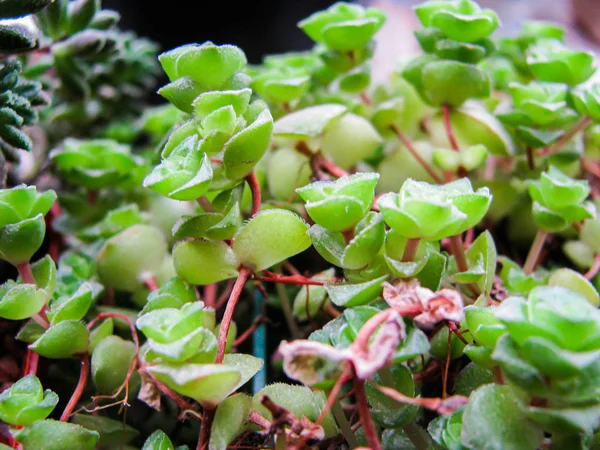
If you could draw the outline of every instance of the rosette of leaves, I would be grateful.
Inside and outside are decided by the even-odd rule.
[[[441,1],[426,1],[414,8],[416,14],[419,20],[424,27],[435,27],[448,38],[461,42],[465,42],[474,43],[490,36],[500,24],[499,20],[495,12],[489,9],[481,9],[477,3],[471,0]]]
[[[34,49],[38,43],[38,34],[30,29],[25,23],[3,23],[0,27],[0,47],[3,53],[16,53]],[[33,14],[45,8],[52,3],[52,0],[5,0],[0,7],[0,19],[4,20],[9,19],[16,19]]]
[[[308,91],[311,87],[311,74],[307,69],[301,68],[296,68],[283,65],[272,67],[260,67],[252,74],[252,80],[250,87],[263,99],[270,104],[288,105],[293,104],[300,100]]]
[[[158,90],[160,94],[184,112],[191,113],[193,109],[193,102],[200,94],[208,91],[240,89],[246,86],[248,82],[248,76],[240,72],[246,65],[247,61],[244,52],[237,47],[230,45],[216,45],[211,42],[207,42],[201,45],[193,44],[182,46],[162,54],[159,57],[160,62],[171,83]]]
[[[580,84],[589,79],[595,71],[595,56],[590,52],[573,50],[566,47],[564,43],[557,39],[541,39],[527,49],[527,63],[534,76],[541,81],[564,83],[573,86]]]
[[[84,187],[89,190],[96,190],[117,184],[127,179],[138,165],[128,145],[124,145],[112,140],[105,139],[83,140],[68,138],[63,142],[62,146],[51,151],[50,157],[63,177],[70,182]]]
[[[172,150],[168,156],[144,179],[144,186],[149,188],[160,194],[175,200],[194,200],[204,195],[208,190],[212,179],[213,171],[211,163],[207,155],[202,149],[202,144],[207,141],[199,141],[196,135],[187,138]]]
[[[333,231],[343,231],[350,230],[364,218],[372,206],[375,194],[375,187],[379,178],[378,173],[360,173],[349,176],[343,176],[334,181],[319,181],[295,190],[305,202],[306,211],[316,224]]]
[[[45,419],[53,410],[57,404],[59,399],[55,393],[49,390],[44,391],[38,378],[33,375],[27,375],[19,380],[9,388],[4,391],[0,394],[0,419],[4,422],[13,426],[27,426],[36,421]]]
[[[540,230],[548,232],[556,232],[564,230],[574,222],[596,217],[596,210],[593,203],[585,200],[589,194],[590,190],[587,180],[576,180],[569,177],[554,166],[550,166],[549,170],[541,174],[540,179],[529,183],[528,189],[533,202],[532,208],[534,221],[536,225]]]
[[[371,79],[368,61],[373,52],[373,37],[386,20],[385,12],[376,8],[365,8],[361,6],[340,1],[324,11],[318,12],[303,20],[298,25],[311,39],[317,43],[317,51],[324,64],[332,73],[340,75],[337,81],[337,85],[341,91],[352,93],[359,93],[369,86]]]
[[[0,189],[0,257],[14,265],[27,263],[42,244],[45,234],[45,226],[44,217],[48,212],[56,199],[56,194],[52,189],[39,194],[34,186],[19,185],[11,189]]]
[[[31,150],[32,143],[30,137],[20,128],[35,124],[39,118],[36,108],[47,104],[47,99],[42,91],[40,82],[24,80],[21,75],[22,64],[16,60],[6,60],[0,64],[0,149],[8,159],[13,160],[18,159],[13,149]]]
[[[386,224],[406,238],[415,239],[437,240],[459,234],[469,229],[481,221],[490,206],[492,197],[488,188],[480,188],[475,192],[468,178],[463,178],[444,185],[435,185],[410,179],[405,181],[399,193],[390,193],[382,195],[379,199],[378,204]]]
[[[148,339],[146,344],[148,349],[144,356],[146,361],[153,364],[162,362],[173,363],[213,363],[217,353],[217,340],[214,333],[215,323],[215,311],[211,308],[205,308],[202,302],[184,303],[179,309],[173,308],[161,308],[152,310],[140,316],[136,323],[137,328],[141,330]]]
[[[546,21],[533,21],[524,21],[519,32],[516,37],[503,37],[498,40],[498,54],[502,56],[510,61],[520,77],[525,81],[529,81],[534,78],[530,68],[527,62],[527,49],[541,39],[552,39],[564,41],[565,30],[559,24]]]
[[[536,148],[546,146],[561,136],[563,132],[561,128],[577,120],[578,116],[568,105],[568,91],[566,86],[562,84],[532,81],[527,85],[515,82],[509,84],[509,91],[513,101],[512,107],[499,110],[498,118],[504,123],[511,126],[515,126],[517,135],[527,146]]]
[[[598,387],[595,381],[600,367],[600,352],[598,343],[600,334],[600,313],[585,297],[561,286],[544,286],[533,289],[527,298],[513,297],[505,300],[495,311],[495,316],[508,330],[496,343],[492,356],[499,365],[505,377],[532,396],[547,400],[546,406],[525,406],[526,415],[551,433],[590,433],[600,419],[597,396]],[[575,415],[575,411],[586,412]]]
[[[163,162],[168,161],[175,149],[192,136],[198,136],[200,149],[199,154],[215,159],[214,166],[206,159],[207,168],[200,171],[201,174],[208,170],[214,171],[213,182],[206,185],[215,190],[233,187],[249,174],[268,148],[273,128],[273,118],[263,102],[249,103],[252,91],[246,88],[235,90],[213,91],[201,93],[193,101],[193,118],[174,131],[169,138],[162,152]],[[163,179],[160,173],[166,170],[161,164],[147,178],[145,183]],[[176,156],[181,156],[182,149],[180,147]]]
[[[402,75],[417,91],[427,103],[437,106],[445,104],[457,107],[470,98],[485,98],[490,95],[491,83],[488,74],[481,68],[475,65],[494,50],[494,46],[489,37],[498,26],[499,21],[495,13],[488,9],[482,9],[472,0],[459,0],[457,1],[434,1],[424,2],[414,9],[424,29],[414,33],[426,54],[410,62],[403,70]]]
[[[424,29],[414,32],[421,46],[426,53],[434,54],[443,59],[452,60],[468,63],[477,63],[494,51],[494,43],[488,38],[499,25],[499,20],[494,11],[487,9],[482,9],[474,2],[470,0],[462,0],[458,1],[433,1],[425,2],[415,7],[415,11]]]
[[[339,2],[324,11],[318,12],[303,20],[298,25],[313,41],[326,45],[330,49],[345,52],[361,49],[366,46],[383,24],[385,20],[385,14],[377,8],[364,9],[362,6],[343,2]]]

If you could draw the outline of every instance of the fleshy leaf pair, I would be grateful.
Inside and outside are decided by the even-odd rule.
[[[381,10],[374,8],[369,8],[365,10],[363,6],[340,2],[321,12],[316,13],[299,23],[299,27],[312,39],[316,42],[325,44],[329,49],[345,52],[360,49],[366,46],[383,24],[385,20],[385,14]]]
[[[103,139],[90,140],[84,141],[70,138],[65,140],[60,148],[55,149],[50,153],[50,157],[63,177],[70,182],[80,185],[90,190],[96,190],[117,184],[131,176],[132,172],[139,164],[132,155],[130,147],[113,140]]]
[[[305,200],[307,213],[319,225],[333,231],[341,231],[350,230],[363,219],[371,207],[374,199],[374,190],[380,175],[374,173],[361,173],[350,176],[343,176],[334,181],[326,181],[316,182],[301,188],[297,189],[297,193]]]
[[[378,203],[385,222],[394,230],[406,238],[417,239],[437,240],[459,234],[474,226],[484,217],[491,203],[491,195],[488,188],[481,188],[474,192],[470,182],[466,177],[444,185],[434,185],[409,179],[403,185],[399,194],[389,193],[380,197]]]
[[[531,181],[528,186],[529,193],[533,201],[533,217],[537,227],[548,232],[555,232],[563,230],[575,222],[596,217],[596,210],[593,203],[585,201],[590,191],[587,181],[572,179],[552,165],[547,172],[542,173],[539,181]]]
[[[153,364],[158,362],[177,363],[213,363],[216,356],[217,342],[214,334],[215,322],[215,314],[213,308],[205,308],[202,302],[184,303],[180,309],[170,308],[164,308],[153,310],[144,314],[137,320],[136,325],[148,338],[147,344],[149,348],[145,355],[146,361]]]
[[[200,240],[184,242],[178,245],[174,250],[173,254],[175,267],[179,276],[190,283],[205,285],[235,277],[241,265],[255,272],[263,270],[307,249],[310,245],[310,240],[307,234],[308,226],[296,215],[288,211],[276,209],[260,212],[251,220],[236,234],[234,244],[230,247],[224,243]]]
[[[56,193],[51,190],[39,194],[34,186],[19,185],[11,189],[0,189],[0,257],[14,265],[27,263],[42,244],[45,233],[45,226],[44,217],[48,212],[56,199]]]

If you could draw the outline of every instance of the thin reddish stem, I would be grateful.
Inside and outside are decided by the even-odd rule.
[[[338,178],[349,175],[349,173],[338,166],[328,159],[322,155],[320,155],[320,166],[326,171],[333,176]]]
[[[573,137],[590,125],[593,121],[590,117],[586,116],[581,119],[574,127],[563,135],[551,146],[543,150],[542,155],[548,155],[560,151]]]
[[[36,281],[33,275],[30,263],[26,262],[27,263],[22,263],[17,265],[16,267],[24,283],[28,284],[32,284],[37,286]]]
[[[241,267],[238,277],[234,285],[225,310],[220,326],[218,338],[218,349],[216,361],[217,364],[222,363],[224,358],[227,338],[234,312],[239,298],[246,283],[252,275],[251,271],[244,267]]]
[[[586,272],[585,277],[586,279],[590,280],[595,277],[600,270],[600,254],[597,254],[594,259],[594,262],[591,268]]]
[[[415,159],[423,168],[437,183],[441,184],[445,181],[443,179],[434,169],[420,154],[415,147],[412,141],[395,125],[390,125],[392,130],[407,149]]]
[[[131,376],[132,376],[139,361],[139,352],[140,346],[136,328],[130,318],[124,314],[113,312],[106,312],[100,314],[87,324],[87,329],[90,331],[97,322],[106,318],[113,318],[120,319],[126,322],[130,329],[135,346],[135,353],[127,373],[125,380],[119,389],[113,396],[118,396],[123,388],[126,391],[125,402],[127,401],[129,383]]]
[[[392,388],[372,383],[378,390],[397,402],[419,406],[423,407],[443,415],[448,415],[455,411],[459,407],[467,403],[468,402],[468,398],[461,396],[455,396],[444,399],[438,398],[425,398],[421,397],[415,398],[407,396],[399,392]]]
[[[417,252],[420,241],[419,237],[414,239],[408,239],[404,250],[402,258],[402,262],[412,262],[414,259]]]
[[[330,392],[324,407],[323,408],[321,413],[315,422],[315,425],[321,425],[327,416],[332,407],[335,402],[344,383],[348,381],[352,378],[350,365],[347,363],[344,368],[343,372],[335,383]]]
[[[210,428],[211,428],[215,413],[215,408],[211,408],[205,407],[203,415],[201,428],[197,446],[196,450],[205,450],[208,446],[210,438]]]
[[[218,287],[216,283],[211,283],[213,284],[209,284],[204,287],[204,297],[203,299],[206,306],[210,307],[214,307],[216,303],[217,287]]]
[[[456,235],[449,238],[452,253],[455,258],[457,266],[459,272],[464,272],[468,271],[468,263],[467,263],[464,251],[464,247],[461,235]]]
[[[267,276],[263,276],[255,274],[251,275],[253,279],[260,281],[275,283],[287,284],[296,285],[312,285],[316,286],[325,285],[325,284],[339,281],[341,281],[337,279],[325,280],[319,280],[312,278],[308,278],[301,275],[294,275],[288,276],[271,272],[265,270],[263,272]]]
[[[198,198],[197,197],[196,201],[200,207],[201,207],[204,212],[209,213],[215,212],[215,210],[211,202],[210,202],[206,196],[202,196]]]
[[[537,233],[526,260],[523,270],[526,275],[532,274],[535,269],[548,234],[547,232],[540,230]]]
[[[366,439],[371,450],[382,450],[382,447],[378,437],[377,430],[371,416],[364,387],[364,380],[360,380],[354,372],[353,377],[353,381],[360,420]]]
[[[144,285],[151,291],[155,291],[159,289],[159,287],[156,278],[153,276],[149,276],[143,280]]]
[[[67,405],[60,418],[60,421],[67,422],[72,414],[77,404],[81,398],[86,387],[89,375],[90,367],[89,355],[87,353],[80,356],[81,366],[79,379],[76,387]]]
[[[215,306],[215,310],[219,310],[227,301],[230,295],[234,285],[234,282],[232,279],[228,280],[225,289],[219,297],[216,302]]]
[[[247,340],[256,330],[262,323],[266,321],[266,318],[262,315],[254,320],[251,326],[234,341],[233,346],[235,348],[237,347]]]
[[[372,102],[370,98],[366,92],[364,91],[363,90],[360,94],[361,101],[367,106],[372,106]]]
[[[452,149],[456,151],[460,150],[452,127],[450,115],[450,106],[446,105],[442,105],[441,107],[443,115],[443,120],[447,136]]]
[[[251,190],[252,196],[252,208],[251,217],[253,217],[259,213],[261,204],[261,192],[260,185],[256,176],[254,172],[252,172],[245,178]]]
[[[36,375],[39,362],[39,355],[32,350],[28,349],[27,352],[26,361],[24,371],[24,375]]]

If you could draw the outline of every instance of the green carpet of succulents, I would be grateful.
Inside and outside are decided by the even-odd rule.
[[[0,449],[46,450],[137,449],[149,450],[255,448],[514,450],[600,449],[600,219],[596,219],[596,202],[600,195],[600,94],[594,54],[565,46],[563,29],[549,22],[525,22],[518,36],[496,37],[500,18],[471,0],[428,0],[413,8],[422,27],[414,33],[423,53],[403,56],[385,84],[372,83],[371,66],[377,33],[387,19],[381,10],[341,2],[298,23],[315,44],[311,51],[266,56],[261,65],[250,65],[240,47],[210,43],[184,45],[158,55],[157,45],[118,28],[119,13],[101,8],[100,0],[0,0],[0,19],[31,18],[34,28],[21,21],[0,22],[0,255],[4,284],[0,285],[0,332],[6,345],[0,376],[6,388],[0,395]],[[169,83],[158,89],[163,105],[148,104],[162,67]]]

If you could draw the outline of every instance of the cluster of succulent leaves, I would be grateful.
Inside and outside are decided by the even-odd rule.
[[[515,37],[494,38],[501,19],[471,0],[428,0],[414,7],[422,28],[414,33],[424,54],[402,61],[386,83],[375,85],[370,74],[376,34],[386,20],[382,10],[341,2],[298,23],[316,45],[306,52],[266,56],[261,64],[249,65],[241,48],[209,42],[182,46],[158,55],[155,44],[118,29],[119,13],[101,8],[100,0],[0,0],[0,19],[32,16],[35,32],[16,21],[0,25],[0,182],[0,256],[4,277],[0,289],[0,319],[17,324],[21,353],[9,354],[23,374],[0,394],[0,432],[0,448],[47,449],[224,449],[233,446],[288,448],[475,449],[599,448],[600,442],[600,275],[600,220],[596,216],[600,169],[600,86],[594,83],[595,55],[566,47],[562,28],[546,22],[527,22]],[[161,66],[169,81],[157,92],[167,102],[155,108],[145,103]]]

